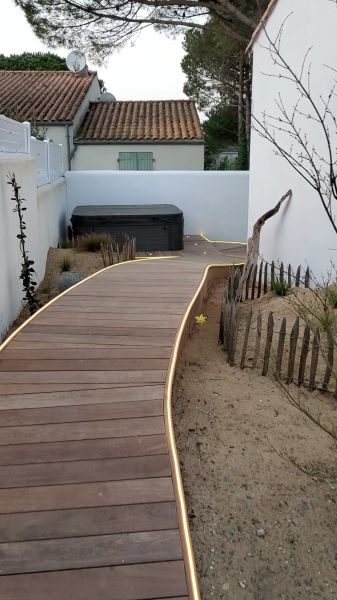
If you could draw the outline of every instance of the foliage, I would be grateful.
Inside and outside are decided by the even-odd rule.
[[[85,279],[85,274],[81,272],[63,272],[60,277],[59,279],[58,286],[60,292],[62,292],[76,284]]]
[[[62,261],[60,267],[60,271],[63,272],[67,272],[71,271],[71,261],[69,257],[67,256],[65,256]]]
[[[237,110],[233,107],[227,105],[223,105],[211,110],[208,117],[203,123],[203,127],[205,143],[205,169],[215,169],[215,161],[220,152],[229,146],[237,145],[237,131],[238,123]]]
[[[276,277],[272,283],[271,289],[275,292],[276,295],[281,296],[285,296],[289,293],[290,289],[287,283],[283,280],[277,277]]]
[[[73,247],[73,241],[66,238],[65,239],[61,239],[59,243],[59,248],[64,249],[68,249]]]
[[[65,59],[53,53],[47,52],[46,53],[40,52],[33,53],[29,52],[25,52],[21,54],[12,54],[8,57],[0,53],[0,70],[15,70],[19,71],[32,70],[30,71],[41,70],[52,71],[67,70],[66,62]]]
[[[23,290],[25,294],[24,298],[28,303],[30,314],[33,314],[39,307],[39,303],[36,297],[36,283],[34,280],[35,270],[33,266],[35,262],[28,257],[28,252],[26,248],[26,224],[23,217],[23,213],[28,209],[22,205],[25,201],[20,195],[21,186],[17,184],[15,173],[10,174],[8,183],[12,188],[13,192],[13,196],[11,199],[15,204],[14,213],[17,213],[19,221],[19,233],[17,237],[19,241],[19,245],[22,258],[20,278],[22,280]]]
[[[112,238],[109,234],[92,232],[91,233],[87,233],[77,237],[76,242],[79,249],[90,252],[97,252],[101,250],[101,244],[107,244],[112,242]]]
[[[256,15],[256,3],[249,0],[222,0],[218,2],[211,0],[178,0],[172,1],[154,0],[122,2],[118,0],[75,2],[68,0],[58,3],[53,0],[15,0],[17,5],[23,9],[27,19],[37,36],[50,46],[80,47],[97,60],[101,60],[108,56],[113,50],[122,46],[131,40],[143,29],[151,25],[160,30],[175,34],[187,29],[205,29],[205,16],[216,16],[220,24],[221,35],[239,41],[243,47],[247,44],[258,22]],[[262,7],[266,1],[262,0]]]

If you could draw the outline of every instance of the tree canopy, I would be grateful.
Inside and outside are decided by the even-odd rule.
[[[65,59],[53,53],[47,52],[48,53],[37,52],[35,53],[25,52],[21,54],[12,54],[8,57],[0,53],[0,70],[44,70],[48,71],[57,70],[67,70],[66,62]]]
[[[219,28],[215,33],[219,33],[244,45],[248,42],[254,29],[258,23],[257,10],[260,0],[145,0],[141,1],[125,0],[61,0],[57,3],[53,0],[15,0],[17,5],[23,9],[28,20],[38,37],[51,46],[63,45],[67,47],[80,47],[96,60],[102,60],[114,50],[134,38],[137,33],[149,25],[176,33],[189,29],[210,29],[209,20],[210,15],[218,20]]]

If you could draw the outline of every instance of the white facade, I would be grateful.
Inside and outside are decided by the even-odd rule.
[[[337,236],[328,220],[317,194],[288,164],[284,158],[276,156],[272,145],[253,130],[251,144],[249,215],[249,236],[256,220],[276,203],[290,187],[293,191],[293,198],[273,217],[265,224],[262,230],[260,252],[265,258],[290,262],[293,266],[309,264],[317,277],[326,274],[332,260],[337,263]],[[266,29],[271,38],[275,39],[284,22],[281,44],[281,53],[296,72],[300,72],[305,53],[312,47],[309,56],[311,67],[311,93],[323,111],[323,106],[320,96],[327,97],[336,79],[336,73],[329,68],[337,69],[337,54],[335,48],[337,25],[337,3],[325,0],[278,0],[267,22]],[[288,111],[292,110],[300,94],[291,82],[279,78],[280,68],[272,62],[269,52],[265,47],[269,44],[262,29],[253,46],[253,115],[261,120],[264,112],[277,116],[278,112],[275,102],[280,94]],[[307,134],[310,146],[315,146],[319,153],[325,155],[326,147],[323,140],[321,127],[316,125],[312,119],[303,118],[300,124],[303,133]],[[290,149],[292,141],[283,137],[282,142]],[[336,113],[336,102],[331,105]],[[265,74],[277,75],[271,77]]]
[[[119,170],[119,162],[118,160],[120,152],[153,152],[153,170],[157,171],[174,170],[204,170],[204,144],[190,143],[186,143],[176,144],[172,143],[130,144],[84,144],[82,143],[77,145],[74,157],[73,165],[74,170]]]
[[[98,78],[95,77],[75,116],[73,123],[67,126],[66,124],[52,125],[47,127],[45,137],[50,139],[59,144],[62,144],[63,150],[63,161],[65,169],[69,169],[69,150],[71,155],[73,154],[75,148],[73,140],[77,130],[79,127],[89,106],[89,103],[93,101],[97,101],[100,95],[100,88]],[[72,168],[74,168],[74,160],[72,160]],[[42,125],[40,129],[44,129]]]
[[[184,233],[188,235],[204,233],[208,238],[232,241],[247,241],[248,193],[249,173],[241,171],[154,171],[88,171],[74,171],[66,173],[67,191],[67,217],[69,221],[73,210],[77,206],[89,205],[130,204],[174,204],[184,212]]]

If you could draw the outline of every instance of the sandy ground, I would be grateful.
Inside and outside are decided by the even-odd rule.
[[[195,326],[181,360],[177,380],[174,418],[192,536],[200,580],[202,599],[267,600],[337,599],[337,510],[336,449],[331,439],[297,410],[291,406],[278,386],[270,378],[264,378],[256,371],[227,366],[223,352],[217,344],[221,289],[213,292],[203,311],[208,317],[205,326]],[[336,401],[317,392],[304,392],[306,401],[313,410],[320,410],[324,422],[337,424]],[[278,456],[273,447],[280,452],[284,449],[305,467],[313,466],[321,476],[315,480]],[[298,388],[291,386],[292,393],[298,396]],[[330,479],[322,477],[327,470]]]

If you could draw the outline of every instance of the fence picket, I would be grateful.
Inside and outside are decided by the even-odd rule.
[[[264,376],[266,376],[268,372],[271,348],[273,336],[274,324],[273,314],[270,310],[268,317],[267,328],[267,333],[266,344],[265,348],[263,365],[262,374]]]
[[[282,320],[280,329],[279,336],[277,351],[276,358],[275,373],[275,377],[278,381],[281,377],[283,356],[285,340],[286,332],[286,318],[285,316]]]
[[[250,280],[253,267],[253,265],[252,264],[249,270],[248,275],[246,282],[245,299],[248,300],[249,298],[249,292]]]
[[[299,317],[297,317],[293,326],[290,336],[290,342],[289,357],[288,366],[287,383],[288,385],[293,382],[293,376],[295,364],[296,351],[299,332]]]
[[[329,382],[331,377],[333,365],[334,351],[334,340],[333,335],[330,331],[328,334],[328,348],[327,361],[327,365],[324,377],[322,389],[322,393],[327,391]]]
[[[299,266],[296,273],[295,283],[295,287],[299,287],[300,286],[301,270],[301,266]]]
[[[252,363],[252,367],[254,368],[256,367],[259,356],[261,340],[262,328],[262,318],[261,311],[259,311],[257,315],[257,328],[255,346],[254,355]]]
[[[283,262],[281,262],[280,269],[280,282],[283,283],[284,283],[284,266]]]
[[[272,261],[271,266],[271,288],[273,288],[275,281],[275,263],[276,262]]]
[[[259,269],[258,286],[257,294],[257,298],[260,298],[261,294],[262,284],[263,266],[263,261],[261,261]]]
[[[251,295],[251,299],[254,300],[255,298],[255,288],[256,284],[257,272],[258,267],[256,263],[253,273],[252,286]]]
[[[252,318],[253,311],[252,306],[251,306],[247,316],[246,327],[243,346],[242,352],[241,361],[240,365],[242,370],[245,366],[245,362],[248,345],[249,336]]]
[[[310,328],[307,324],[304,331],[301,353],[300,361],[298,379],[298,385],[299,387],[304,384],[305,370],[306,364],[309,351],[310,337]]]
[[[230,366],[234,366],[235,362],[236,338],[237,340],[237,326],[238,322],[237,315],[237,305],[233,299],[230,306],[230,325],[228,349],[228,361]]]
[[[264,293],[265,295],[268,291],[268,264],[266,261],[264,271]]]
[[[318,329],[317,328],[314,336],[311,357],[310,375],[309,380],[309,387],[312,391],[315,387],[315,381],[318,362],[319,351],[320,347],[320,334]]]
[[[224,343],[224,302],[222,302],[220,317],[219,329],[219,333],[218,340],[219,345],[223,345]]]
[[[288,287],[291,288],[292,286],[292,271],[290,263],[288,266]]]

